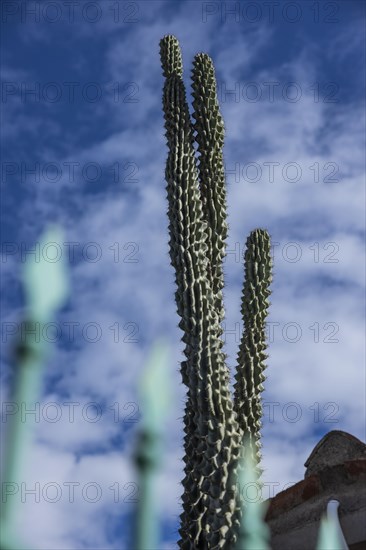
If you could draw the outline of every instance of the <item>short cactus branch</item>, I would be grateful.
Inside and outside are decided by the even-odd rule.
[[[245,262],[245,278],[242,295],[241,311],[244,327],[237,360],[237,368],[235,377],[234,406],[242,432],[248,435],[250,442],[255,445],[257,463],[260,459],[260,433],[262,412],[261,395],[265,378],[264,371],[266,367],[265,361],[268,356],[265,352],[266,346],[265,324],[269,305],[268,299],[271,293],[269,288],[272,278],[272,265],[269,234],[266,230],[256,229],[250,233],[246,243]]]

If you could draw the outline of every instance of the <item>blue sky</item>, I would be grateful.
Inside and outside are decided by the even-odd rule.
[[[226,346],[230,368],[234,368],[240,333],[240,295],[243,273],[241,254],[248,232],[257,227],[267,227],[274,244],[274,277],[269,318],[270,338],[263,426],[264,481],[277,492],[303,477],[305,460],[320,437],[332,429],[343,429],[364,440],[365,387],[364,358],[364,157],[365,143],[364,90],[365,72],[364,3],[356,1],[314,2],[195,2],[191,1],[81,2],[44,1],[2,3],[2,289],[3,345],[1,369],[3,399],[9,399],[10,339],[3,331],[21,319],[24,303],[20,280],[25,257],[48,224],[56,221],[64,230],[62,253],[69,263],[72,295],[58,317],[58,335],[47,370],[26,485],[57,483],[63,493],[55,504],[42,496],[37,504],[28,496],[19,508],[19,525],[36,549],[126,548],[132,505],[128,500],[136,477],[130,460],[140,412],[136,386],[153,341],[163,335],[170,346],[173,405],[164,425],[166,451],[156,496],[163,522],[161,550],[176,547],[182,473],[182,422],[184,392],[178,371],[183,349],[174,300],[174,275],[169,262],[164,171],[167,154],[161,105],[163,80],[159,56],[159,38],[174,33],[181,43],[187,92],[190,96],[190,72],[194,54],[204,51],[213,58],[226,131],[225,162],[227,170],[229,227],[228,254],[225,264]],[[81,491],[92,482],[103,491],[97,503],[90,502]],[[98,403],[102,417],[93,423],[90,402]],[[66,488],[71,481],[79,483],[72,503]],[[68,402],[76,403],[74,423],[70,421]],[[48,420],[57,410],[63,413],[57,423]],[[117,503],[112,485],[120,489]]]

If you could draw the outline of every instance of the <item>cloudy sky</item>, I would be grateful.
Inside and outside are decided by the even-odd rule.
[[[162,1],[8,1],[2,3],[2,342],[1,373],[3,401],[10,401],[11,343],[25,307],[21,283],[22,270],[31,250],[51,258],[55,249],[40,250],[39,239],[46,227],[55,222],[63,229],[62,257],[69,265],[71,293],[47,339],[55,341],[46,369],[38,418],[28,415],[36,431],[23,486],[15,497],[19,503],[19,526],[32,548],[55,550],[128,548],[129,529],[138,487],[131,457],[142,411],[136,389],[154,340],[163,338],[169,347],[171,407],[163,426],[165,449],[156,497],[161,527],[161,549],[176,548],[182,473],[182,421],[184,394],[179,371],[183,348],[174,299],[174,274],[169,262],[164,172],[167,153],[161,104],[163,80],[159,56],[159,41],[166,33],[178,36],[183,52],[184,78],[189,96],[191,63],[196,52],[208,52],[215,64],[220,104],[226,127],[225,156],[228,192],[229,240],[225,264],[226,346],[229,365],[233,371],[241,332],[240,297],[243,276],[242,253],[247,234],[256,227],[268,228],[273,243],[274,275],[268,326],[269,353],[263,421],[264,498],[303,478],[304,463],[317,441],[331,429],[342,429],[364,440],[365,389],[364,352],[364,131],[364,3],[357,1],[236,2]],[[28,489],[39,491],[38,503]]]

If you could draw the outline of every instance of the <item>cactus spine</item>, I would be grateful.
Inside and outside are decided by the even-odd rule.
[[[184,420],[185,476],[183,482],[184,491],[179,544],[182,549],[209,549],[232,548],[238,537],[240,511],[235,480],[243,437],[249,431],[258,442],[261,384],[263,380],[261,373],[252,373],[253,382],[243,382],[242,378],[261,366],[263,357],[247,366],[247,360],[253,356],[240,352],[234,400],[229,389],[229,372],[223,351],[222,326],[224,311],[222,291],[224,285],[222,264],[225,253],[225,241],[227,234],[226,211],[226,196],[223,153],[224,126],[217,99],[214,66],[207,53],[195,55],[192,74],[193,102],[195,124],[191,122],[182,75],[183,71],[182,57],[177,39],[169,34],[160,41],[161,60],[165,82],[163,93],[163,107],[167,142],[169,150],[165,174],[167,185],[170,258],[175,271],[177,311],[181,319],[179,325],[183,332],[186,359],[181,366],[182,381],[187,387],[187,398]],[[253,244],[247,262],[254,258],[254,267],[248,267],[248,274],[257,269],[259,276],[251,282],[254,293],[259,291],[261,304],[262,275],[267,277],[265,286],[269,284],[270,274],[269,264],[258,269],[256,258],[268,262],[269,256],[256,248],[270,241],[266,231],[260,231],[258,239],[253,238]],[[258,353],[266,347],[257,340],[265,336],[256,332],[261,323],[257,320],[245,323],[246,330],[252,331],[255,344],[243,335],[243,340],[251,353]],[[251,299],[243,297],[243,304],[250,304],[249,318],[253,309]],[[240,401],[248,395],[251,401],[249,408]],[[196,162],[195,141],[200,161]],[[265,313],[259,313],[264,322]]]

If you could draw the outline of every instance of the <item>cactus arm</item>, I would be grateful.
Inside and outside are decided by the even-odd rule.
[[[244,435],[249,435],[251,441],[255,444],[256,452],[256,458],[259,464],[260,456],[260,434],[262,410],[261,395],[265,378],[264,371],[266,367],[265,361],[268,356],[265,352],[266,348],[265,325],[269,303],[268,298],[270,294],[269,286],[272,279],[272,262],[270,252],[270,237],[266,230],[256,229],[250,233],[246,243],[245,262],[245,279],[243,287],[241,310],[244,327],[237,360],[234,389],[234,406],[237,413],[239,425]]]
[[[228,230],[227,219],[226,186],[223,155],[224,136],[225,128],[218,101],[215,71],[212,59],[205,53],[198,53],[194,59],[192,73],[193,116],[194,122],[193,127],[199,155],[198,161],[200,193],[203,210],[203,215],[208,225],[208,272],[214,297],[214,307],[218,317],[218,323],[216,327],[216,340],[218,342],[220,353],[223,347],[222,332],[222,324],[225,314],[223,298],[224,277],[223,268]],[[230,377],[229,370],[225,363],[226,356],[224,354],[218,370],[219,394],[224,397],[230,408],[232,403],[228,388]],[[238,426],[235,433],[231,432],[231,450],[230,475],[235,475],[238,465],[236,460],[240,451],[238,444],[241,438]],[[236,516],[232,518],[232,525],[230,529],[234,541],[241,511],[236,509]],[[234,496],[235,488],[231,487],[232,493]]]
[[[192,73],[193,103],[194,110],[193,115],[195,122],[193,126],[199,154],[199,174],[200,188],[204,217],[208,223],[209,235],[209,256],[213,290],[216,302],[215,307],[219,314],[220,323],[225,315],[222,292],[224,285],[224,279],[222,266],[225,250],[228,228],[227,224],[226,191],[223,156],[224,134],[224,123],[220,111],[217,97],[215,71],[211,58],[205,52],[195,55]]]
[[[224,343],[222,337],[223,330],[221,325],[224,319],[225,313],[223,298],[224,277],[223,270],[223,259],[225,255],[226,241],[228,230],[227,222],[226,187],[223,157],[224,133],[224,123],[220,112],[217,95],[215,71],[212,60],[206,53],[198,53],[194,59],[192,73],[193,117],[195,121],[193,125],[199,156],[198,164],[200,193],[204,218],[207,222],[208,242],[208,270],[215,302],[214,306],[219,318],[220,326],[216,332],[221,351]],[[230,378],[229,370],[224,362],[220,377],[222,385],[227,386]]]

